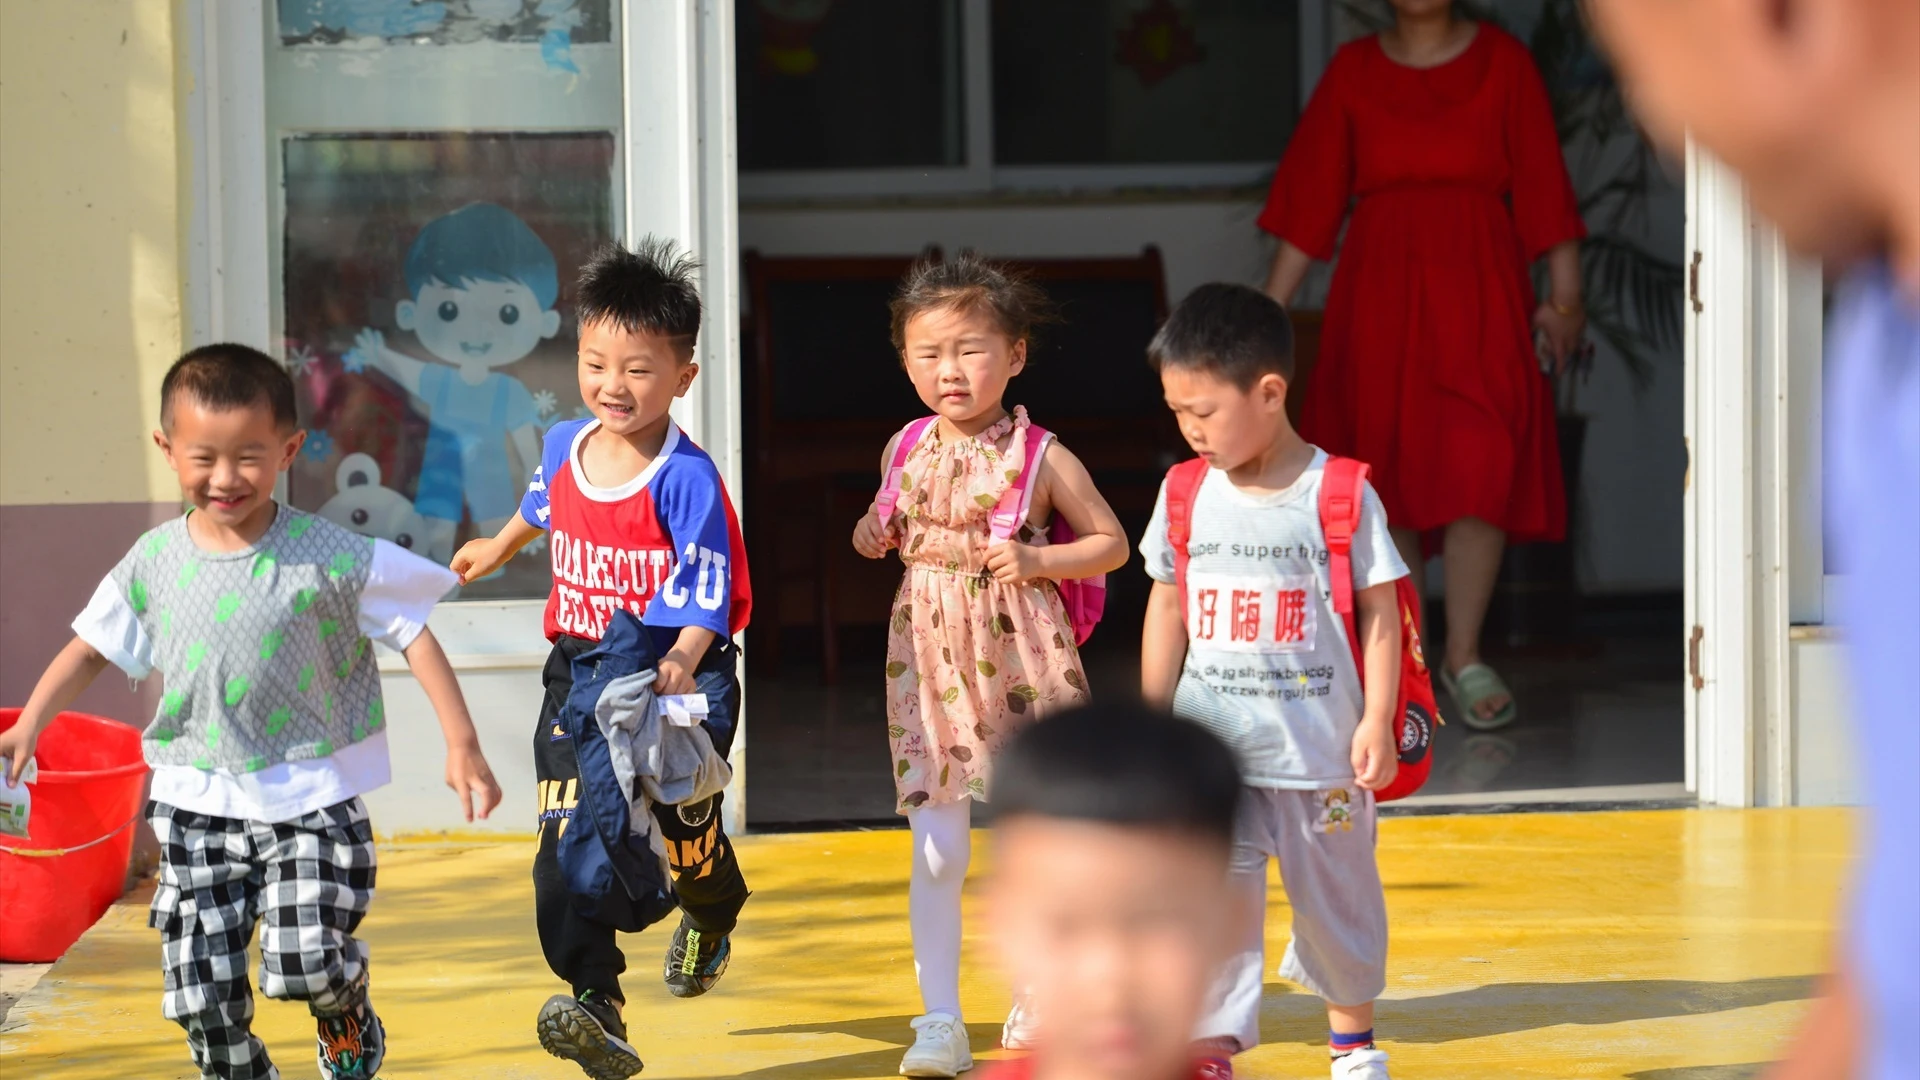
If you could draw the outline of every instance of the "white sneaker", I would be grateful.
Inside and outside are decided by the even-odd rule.
[[[1028,995],[1018,993],[1003,1028],[1001,1042],[1002,1048],[1012,1051],[1031,1051],[1036,1048],[1039,1026],[1037,1011]]]
[[[1387,1068],[1388,1054],[1376,1048],[1364,1048],[1332,1061],[1332,1080],[1390,1080]]]
[[[944,1012],[919,1016],[910,1023],[916,1034],[915,1042],[904,1057],[899,1070],[901,1076],[931,1078],[952,1078],[974,1067],[965,1026]]]

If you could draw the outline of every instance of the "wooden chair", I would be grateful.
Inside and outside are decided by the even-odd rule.
[[[889,336],[891,296],[915,260],[911,257],[768,257],[749,250],[742,259],[749,306],[745,330],[751,365],[743,402],[748,454],[748,527],[762,582],[757,589],[753,663],[764,674],[778,674],[783,660],[783,630],[792,625],[815,628],[820,637],[824,681],[837,682],[845,556],[850,555],[849,534],[858,514],[840,509],[857,499],[862,506],[877,484],[879,456],[892,432],[923,408],[902,373]],[[870,606],[874,598],[871,577],[886,575],[876,566],[859,592]],[[884,593],[872,622],[885,620]]]

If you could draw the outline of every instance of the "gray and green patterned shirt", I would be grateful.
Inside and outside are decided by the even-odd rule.
[[[149,531],[118,564],[75,627],[83,638],[136,678],[157,670],[164,675],[162,702],[144,737],[145,758],[158,769],[179,766],[249,775],[286,763],[323,759],[382,730],[385,720],[379,678],[368,635],[375,632],[402,649],[418,631],[431,600],[397,623],[406,631],[396,636],[383,631],[397,620],[390,614],[363,611],[363,597],[376,570],[376,552],[428,568],[427,581],[444,591],[450,574],[382,542],[349,531],[315,516],[281,505],[273,523],[255,546],[236,552],[207,552],[192,542],[184,515]]]

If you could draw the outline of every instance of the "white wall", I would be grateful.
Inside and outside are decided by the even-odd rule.
[[[1261,284],[1273,246],[1254,223],[1261,205],[1255,200],[1154,201],[1089,199],[1079,202],[999,203],[906,207],[741,207],[741,246],[769,255],[912,255],[932,243],[951,253],[966,248],[1002,257],[1093,257],[1137,254],[1148,243],[1161,247],[1170,302],[1176,302],[1196,285],[1217,279]],[[1581,408],[1592,416],[1584,465],[1588,531],[1581,552],[1581,576],[1590,592],[1677,591],[1682,581],[1681,479],[1686,465],[1681,437],[1682,383],[1677,353],[1644,395],[1637,395],[1617,357],[1600,355],[1592,383],[1581,391]],[[1667,192],[1651,207],[1647,229],[1679,246],[1683,208],[1677,193]],[[1316,306],[1324,296],[1324,268],[1303,293],[1303,306]]]
[[[989,255],[1018,258],[1131,256],[1150,244],[1159,245],[1165,263],[1169,300],[1175,302],[1197,285],[1217,278],[1258,283],[1271,257],[1271,244],[1253,224],[1261,206],[1253,201],[1089,201],[1019,205],[989,202],[941,208],[767,209],[744,206],[739,214],[742,247],[769,255],[913,255],[932,243],[951,254],[968,247]]]
[[[537,789],[530,749],[544,692],[538,666],[514,666],[478,670],[462,666],[457,675],[481,740],[482,750],[503,792],[503,801],[487,821],[464,822],[454,793],[444,784],[446,746],[430,703],[402,660],[382,658],[382,688],[389,720],[387,735],[393,782],[364,797],[375,829],[383,836],[473,832],[530,834],[535,832]]]
[[[1859,805],[1864,801],[1859,782],[1861,771],[1845,671],[1843,645],[1829,637],[1812,637],[1791,641],[1791,669],[1794,789],[1790,796],[1791,805]]]

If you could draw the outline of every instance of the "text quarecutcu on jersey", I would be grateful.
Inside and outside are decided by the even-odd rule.
[[[564,635],[599,640],[614,610],[628,609],[663,639],[663,652],[680,628],[699,625],[727,639],[747,627],[751,596],[745,548],[736,514],[716,464],[671,421],[659,455],[639,475],[619,487],[599,487],[587,480],[579,455],[585,439],[599,424],[594,418],[559,423],[546,432],[541,463],[522,502],[521,514],[529,524],[548,531],[553,584],[544,616],[544,631],[551,641]]]

